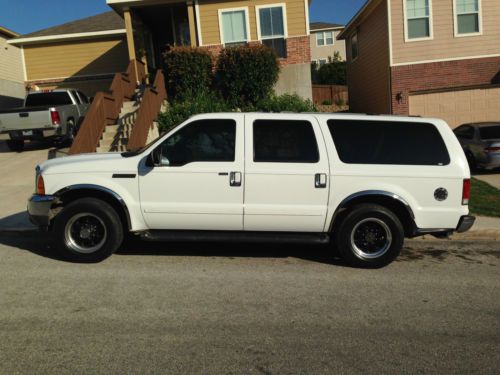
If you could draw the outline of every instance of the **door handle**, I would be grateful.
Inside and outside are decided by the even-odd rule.
[[[315,177],[315,187],[318,188],[326,188],[327,186],[327,175],[323,173],[319,174],[316,174]]]
[[[240,187],[242,184],[242,176],[241,172],[231,172],[230,175],[230,186],[236,187]]]

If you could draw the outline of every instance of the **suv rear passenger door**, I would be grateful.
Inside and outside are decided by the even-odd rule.
[[[260,114],[250,114],[245,116],[245,187],[244,210],[244,231],[274,231],[323,232],[325,223],[329,192],[329,165],[325,146],[319,125],[314,117],[305,115],[294,115],[287,118],[286,115]]]

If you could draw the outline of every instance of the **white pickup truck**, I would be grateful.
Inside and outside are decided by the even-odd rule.
[[[8,148],[14,151],[23,151],[25,140],[51,140],[72,142],[76,134],[78,126],[83,118],[89,106],[89,99],[80,91],[72,89],[61,89],[59,90],[52,90],[31,92],[25,97],[24,107],[0,110],[0,140],[6,140]]]
[[[455,231],[464,232],[473,225],[474,217],[469,215],[470,171],[463,150],[446,122],[434,119],[338,114],[307,114],[220,113],[195,116],[137,152],[82,155],[47,161],[36,168],[36,194],[28,201],[28,211],[33,222],[53,232],[56,245],[63,255],[74,260],[86,262],[103,260],[119,248],[126,232],[131,232],[151,241],[175,240],[318,243],[330,244],[349,263],[356,266],[379,267],[387,264],[398,256],[405,238],[428,234],[443,237]]]

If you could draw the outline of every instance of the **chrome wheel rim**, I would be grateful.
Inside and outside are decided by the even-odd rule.
[[[351,233],[351,246],[356,256],[360,258],[369,260],[378,258],[384,255],[389,249],[392,243],[392,239],[391,230],[385,222],[377,218],[368,218],[361,221],[355,225]]]
[[[88,254],[96,252],[105,244],[107,237],[107,231],[104,222],[96,215],[89,213],[81,213],[72,217],[67,223],[65,227],[65,242],[68,248],[79,253]]]

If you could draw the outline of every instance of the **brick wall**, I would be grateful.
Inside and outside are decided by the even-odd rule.
[[[392,92],[392,113],[405,115],[409,114],[409,95],[414,92],[418,92],[432,90],[458,89],[467,87],[500,83],[500,57],[494,57],[492,58],[472,59],[421,64],[392,67],[391,70]],[[398,101],[398,93],[402,95]]]
[[[307,63],[311,62],[310,40],[308,36],[304,36],[300,37],[291,37],[286,40],[287,48],[287,59],[279,59],[281,64],[285,65]],[[211,53],[215,60],[219,54],[223,47],[222,45],[212,45],[208,46],[203,46],[199,48],[206,50]],[[252,45],[257,45],[261,43],[258,41],[252,41],[247,44]]]

